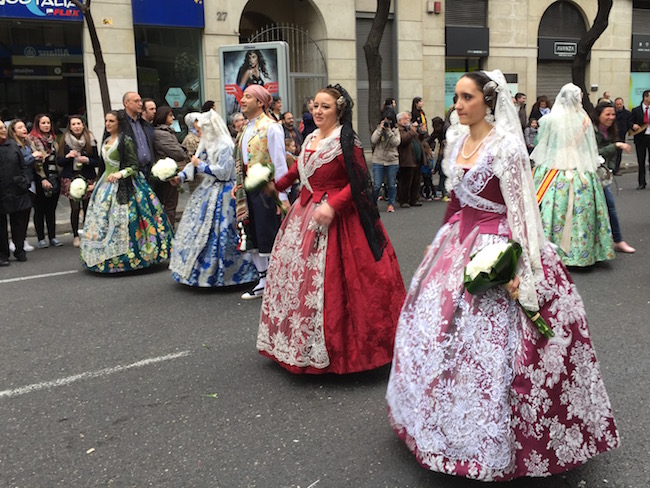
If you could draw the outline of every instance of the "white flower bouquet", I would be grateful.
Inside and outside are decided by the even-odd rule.
[[[75,201],[80,202],[86,194],[88,190],[88,184],[86,180],[82,177],[76,177],[71,181],[69,189],[69,195],[71,199]]]
[[[487,246],[472,256],[470,262],[465,266],[464,287],[470,294],[475,295],[482,293],[495,286],[509,283],[514,277],[517,264],[522,252],[521,245],[512,240],[507,242],[497,243]],[[549,338],[555,335],[539,312],[527,310],[522,305],[522,309],[544,337]]]
[[[274,178],[274,169],[272,165],[260,164],[255,164],[247,168],[244,184],[244,189],[248,192],[258,191],[268,184]]]
[[[166,157],[168,158],[161,159],[156,162],[151,169],[151,174],[157,179],[161,181],[167,181],[177,175],[179,170],[177,163],[172,158]]]
[[[256,164],[247,168],[243,186],[245,191],[250,192],[258,191],[262,189],[272,181],[274,177],[274,169],[273,165],[262,164]],[[287,212],[277,194],[275,191],[271,196],[284,216]]]

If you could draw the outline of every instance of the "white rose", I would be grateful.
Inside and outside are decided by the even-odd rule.
[[[174,176],[178,173],[178,166],[176,162],[171,158],[168,157],[163,159],[158,160],[153,166],[151,170],[151,174],[159,180],[164,181],[168,180]]]
[[[244,188],[249,191],[258,189],[259,188],[271,180],[272,170],[270,166],[262,164],[255,164],[247,169],[247,172],[244,184]]]
[[[505,242],[488,245],[478,252],[471,260],[466,267],[466,272],[472,281],[482,272],[489,273],[500,257],[512,244]]]
[[[87,182],[82,178],[75,178],[70,184],[69,190],[69,194],[72,199],[77,200],[81,200],[87,192],[88,186]]]

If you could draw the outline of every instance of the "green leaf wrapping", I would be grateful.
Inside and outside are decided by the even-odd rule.
[[[520,244],[512,240],[508,242],[512,245],[507,250],[503,252],[493,267],[490,273],[480,272],[473,281],[465,271],[464,282],[464,286],[470,294],[475,295],[482,293],[495,286],[505,284],[512,280],[516,270],[517,264],[522,252]]]

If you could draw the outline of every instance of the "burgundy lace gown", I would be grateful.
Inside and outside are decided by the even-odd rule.
[[[488,481],[505,480],[523,476],[546,476],[573,468],[597,454],[618,447],[619,438],[593,346],[582,299],[553,246],[541,240],[541,261],[543,273],[533,282],[541,312],[556,336],[545,340],[501,285],[473,297],[463,288],[464,268],[474,253],[492,243],[518,237],[510,228],[513,221],[525,236],[521,185],[530,183],[528,160],[512,136],[498,132],[481,152],[475,165],[469,169],[452,164],[453,195],[444,222],[412,281],[398,324],[394,359],[387,392],[390,420],[394,429],[423,466],[434,471]],[[450,161],[456,161],[462,139],[451,152]]]
[[[260,353],[274,360],[290,372],[311,374],[332,373],[341,374],[369,370],[391,363],[397,321],[405,295],[404,286],[396,256],[389,240],[380,260],[375,261],[361,225],[352,196],[337,129],[334,134],[320,143],[316,151],[303,150],[297,162],[275,186],[280,190],[286,189],[299,177],[303,185],[299,199],[293,204],[277,235],[271,257],[262,307],[257,346]],[[310,217],[325,198],[336,211],[336,216],[328,228],[317,227]],[[357,164],[366,165],[361,147],[357,146],[354,151]],[[309,147],[309,138],[303,147]]]

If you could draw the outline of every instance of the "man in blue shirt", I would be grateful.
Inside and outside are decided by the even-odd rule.
[[[131,137],[135,144],[139,162],[139,169],[147,179],[149,176],[154,157],[153,144],[152,138],[149,133],[146,122],[142,120],[141,116],[143,108],[143,104],[142,99],[138,93],[134,92],[126,92],[123,96],[123,101],[124,109],[128,123],[125,129],[125,133]]]

